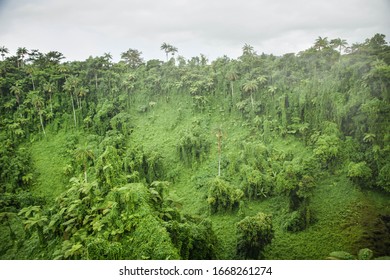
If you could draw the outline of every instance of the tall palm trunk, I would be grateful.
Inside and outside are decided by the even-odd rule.
[[[233,101],[234,91],[234,83],[235,82],[231,81],[231,93],[232,99]]]
[[[218,165],[218,177],[220,177],[221,173],[221,154],[219,154]]]
[[[84,175],[85,181],[87,184],[87,163],[85,158],[84,163]]]
[[[53,112],[52,101],[52,97],[50,92],[49,96],[50,104],[50,108],[52,114]]]
[[[43,122],[42,113],[39,113],[40,121],[40,122],[44,136],[46,137],[45,129],[44,126]]]
[[[73,115],[74,119],[75,128],[77,128],[77,121],[76,116],[74,103],[73,94],[69,94],[71,95],[71,102],[73,111]]]

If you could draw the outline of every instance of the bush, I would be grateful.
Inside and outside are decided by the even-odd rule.
[[[390,192],[390,164],[386,164],[381,168],[379,172],[377,184],[385,190],[385,191]]]
[[[222,211],[229,211],[239,208],[240,201],[243,196],[242,190],[233,188],[229,183],[218,177],[217,177],[209,182],[208,198],[207,200],[210,207],[211,213],[214,213]]]
[[[365,185],[371,177],[372,176],[372,172],[365,161],[364,161],[357,163],[351,162],[348,166],[348,171],[347,175],[350,180],[359,185]]]
[[[283,226],[285,230],[292,232],[298,232],[305,229],[306,228],[312,223],[315,221],[312,212],[310,208],[306,206],[300,206],[299,210],[291,212],[285,222]]]
[[[287,231],[296,232],[303,230],[305,227],[305,223],[300,211],[293,211],[289,216],[284,224],[284,227]]]
[[[177,150],[182,161],[189,165],[196,161],[200,161],[203,159],[204,155],[208,154],[210,148],[210,144],[203,134],[202,135],[201,130],[198,125],[194,125],[193,129],[182,131],[180,135],[179,141],[177,145]]]
[[[367,248],[362,248],[364,249],[360,249],[358,253],[358,259],[361,260],[369,260],[373,258],[373,251]]]
[[[272,225],[272,216],[260,212],[255,216],[250,217],[246,217],[237,224],[237,253],[239,257],[245,258],[256,259],[262,256],[262,252],[267,245],[270,244],[274,236],[274,231]]]
[[[217,237],[212,229],[212,225],[209,220],[191,216],[187,216],[181,221],[170,221],[166,226],[168,232],[169,232],[173,245],[178,249],[181,259],[193,259],[195,260],[216,259],[217,245]]]
[[[265,191],[263,185],[263,176],[259,170],[254,169],[251,167],[247,165],[243,165],[241,169],[242,179],[243,177],[243,184],[242,182],[244,192],[246,197],[250,199],[255,199],[259,197],[262,193],[262,196],[266,196]]]

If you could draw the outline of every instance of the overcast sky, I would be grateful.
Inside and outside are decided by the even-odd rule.
[[[164,41],[177,47],[180,55],[189,58],[203,53],[211,60],[224,55],[235,58],[242,54],[241,48],[246,43],[252,45],[257,52],[278,55],[291,52],[297,52],[309,48],[318,36],[345,39],[350,43],[362,42],[376,33],[386,34],[386,40],[390,42],[390,0],[200,0],[0,0],[0,46],[6,46],[13,55],[18,46],[30,49],[39,49],[42,53],[54,50],[63,53],[68,60],[85,60],[89,55],[100,56],[107,52],[111,53],[116,61],[121,53],[131,48],[140,50],[146,60],[154,58],[165,60],[165,55],[159,48]]]

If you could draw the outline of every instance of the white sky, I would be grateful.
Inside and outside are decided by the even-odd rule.
[[[69,60],[85,60],[89,55],[99,56],[107,52],[111,53],[116,61],[120,59],[120,54],[130,48],[138,49],[146,60],[154,58],[165,60],[165,55],[160,49],[161,43],[166,42],[177,47],[180,55],[189,58],[203,53],[211,60],[224,55],[235,58],[242,54],[241,48],[246,43],[252,45],[257,52],[278,55],[291,52],[298,52],[312,46],[317,36],[346,39],[350,44],[363,41],[377,33],[386,34],[386,40],[390,42],[390,0],[227,0],[38,0],[0,0],[0,46],[6,46],[13,55],[17,48],[38,49],[42,52],[55,50],[61,52]]]

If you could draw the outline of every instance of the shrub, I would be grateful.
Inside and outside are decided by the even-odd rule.
[[[185,218],[180,221],[170,221],[166,226],[168,232],[169,232],[173,245],[178,249],[181,259],[193,259],[197,260],[206,259],[216,259],[217,245],[217,237],[212,229],[212,225],[209,220],[191,216],[185,216]]]
[[[216,177],[209,182],[208,199],[207,199],[209,206],[210,204],[210,209],[211,213],[214,213],[222,211],[229,211],[239,208],[240,201],[243,196],[242,190],[233,188],[229,183],[218,177]]]
[[[243,165],[241,169],[242,179],[243,180],[242,184],[245,195],[247,197],[250,199],[255,199],[262,196],[265,197],[268,190],[265,190],[264,185],[263,174],[258,170],[251,167],[247,165]]]
[[[357,184],[361,185],[365,185],[371,177],[372,176],[372,172],[365,161],[363,161],[358,163],[352,162],[348,165],[348,171],[347,175],[350,180]]]
[[[381,168],[379,172],[377,184],[381,187],[388,192],[390,192],[390,164],[386,164]]]
[[[210,148],[210,143],[200,131],[200,128],[196,125],[191,129],[182,131],[180,135],[179,141],[177,145],[177,150],[179,154],[181,160],[190,166],[194,161],[200,161],[204,158],[202,157],[207,154]]]
[[[274,231],[272,225],[272,216],[260,212],[255,216],[250,217],[246,217],[237,224],[237,253],[239,257],[246,258],[256,259],[262,256],[262,252],[267,245],[270,244],[274,236]]]

